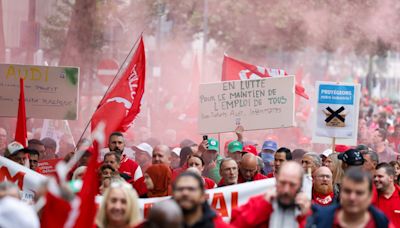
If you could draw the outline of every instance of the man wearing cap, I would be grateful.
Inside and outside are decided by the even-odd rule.
[[[23,147],[23,145],[18,142],[15,141],[9,144],[8,144],[7,148],[5,152],[5,157],[23,166],[25,165],[26,157],[25,153],[29,152]]]
[[[138,145],[133,147],[133,148],[135,152],[135,158],[138,163],[143,171],[146,171],[149,166],[151,166],[152,162],[152,155],[153,149],[149,144],[145,143],[142,143]]]
[[[266,179],[267,177],[257,172],[258,171],[257,166],[257,158],[253,154],[247,153],[243,155],[242,159],[239,164],[239,172],[238,183],[242,183]]]
[[[332,155],[332,149],[326,149],[326,150],[322,152],[320,156],[322,161],[322,164],[324,164],[326,160],[329,156],[331,153]]]
[[[364,163],[364,159],[362,155],[358,150],[354,149],[350,149],[338,155],[338,160],[342,160],[342,167],[343,171],[345,171],[349,168],[355,166],[362,166]]]
[[[201,155],[205,163],[205,168],[203,172],[203,175],[214,180],[215,183],[219,183],[221,179],[220,172],[219,174],[220,166],[220,165],[222,158],[219,154],[219,143],[216,139],[212,138],[207,139],[209,140],[204,140],[199,147],[199,152],[201,152]]]
[[[277,150],[277,143],[273,141],[269,140],[268,140],[263,143],[262,150],[260,154],[261,159],[262,158],[264,165],[264,167],[262,173],[265,175],[267,175],[273,171],[272,168],[273,166],[274,154]]]
[[[239,164],[242,158],[243,144],[241,142],[237,141],[232,141],[232,142],[228,144],[228,157],[232,158],[234,160]]]
[[[174,169],[179,168],[180,160],[180,156],[181,148],[177,147],[170,150],[172,151],[171,156],[171,168]]]
[[[275,177],[277,173],[278,173],[281,166],[284,162],[292,160],[292,155],[290,149],[289,149],[285,147],[282,147],[278,149],[274,155],[274,163],[273,172],[269,173],[267,176],[267,178],[271,178]]]

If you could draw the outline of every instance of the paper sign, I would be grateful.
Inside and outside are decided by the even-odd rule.
[[[245,130],[253,130],[277,128],[290,127],[294,125],[294,76],[288,76],[284,77],[274,77],[255,80],[229,81],[207,84],[200,84],[199,93],[199,107],[198,128],[200,134],[227,132],[233,131],[238,125],[242,125]]]
[[[316,102],[316,107],[314,115],[315,124],[313,136],[313,142],[331,143],[334,136],[338,140],[342,140],[347,139],[344,144],[349,145],[355,145],[357,140],[358,120],[359,110],[360,88],[358,84],[341,84],[330,82],[316,82],[316,91],[318,92]],[[328,138],[328,140],[319,139],[318,137]],[[339,145],[343,142],[337,141]]]
[[[47,119],[62,119],[77,120],[79,80],[79,68],[75,67],[56,67],[10,64],[0,64],[0,107],[8,107],[0,109],[0,117],[17,117],[19,94],[19,78],[24,77],[26,113],[28,117]]]

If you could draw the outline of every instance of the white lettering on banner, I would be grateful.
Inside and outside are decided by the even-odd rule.
[[[22,192],[22,200],[30,203],[33,202],[34,196],[35,196],[35,192],[41,183],[43,183],[47,178],[44,176],[27,168],[4,157],[0,156],[0,182],[5,181],[9,181],[17,184]]]
[[[137,85],[138,80],[138,76],[136,70],[136,64],[135,64],[131,71],[131,73],[128,79],[129,83],[129,88],[131,92],[131,97],[133,101],[134,99],[134,98],[136,94],[135,88],[138,87],[138,83]]]

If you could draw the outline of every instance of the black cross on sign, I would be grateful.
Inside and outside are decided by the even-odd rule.
[[[340,121],[345,122],[345,119],[341,116],[339,114],[346,109],[343,106],[338,109],[339,110],[334,111],[329,107],[326,108],[327,111],[331,113],[331,115],[326,118],[325,121],[325,122],[329,123],[331,120],[335,118],[335,117],[339,119]]]

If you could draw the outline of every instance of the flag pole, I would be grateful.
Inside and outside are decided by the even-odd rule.
[[[128,54],[121,65],[120,66],[116,74],[113,78],[107,89],[102,98],[98,104],[96,108],[97,111],[98,106],[102,103],[104,99],[114,83],[117,77],[120,73],[129,57],[130,55],[131,57],[132,52],[137,45],[138,41],[139,41],[143,34],[144,30],[143,29],[141,33],[134,43],[130,50]],[[92,120],[93,116],[93,114],[87,123],[78,141],[77,140],[77,145],[79,144],[88,128]],[[76,145],[74,150],[78,149]]]

